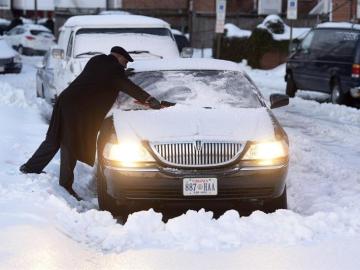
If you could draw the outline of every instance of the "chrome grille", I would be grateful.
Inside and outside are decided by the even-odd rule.
[[[160,160],[166,164],[185,167],[203,167],[224,165],[235,160],[241,153],[243,144],[239,142],[210,142],[196,141],[194,142],[168,143],[152,143],[151,147],[153,151]]]

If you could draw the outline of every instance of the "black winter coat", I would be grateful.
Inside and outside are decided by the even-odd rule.
[[[99,55],[90,59],[82,72],[59,96],[55,104],[52,117],[47,135],[61,145],[61,147],[66,147],[72,153],[74,158],[92,166],[94,164],[96,148],[96,142],[97,134],[106,115],[114,103],[120,90],[125,93],[142,102],[144,102],[150,95],[127,78],[124,68],[113,55]]]

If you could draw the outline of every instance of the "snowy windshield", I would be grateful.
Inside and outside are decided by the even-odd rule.
[[[159,100],[189,105],[205,107],[215,107],[228,106],[240,108],[256,108],[262,106],[258,97],[255,86],[240,72],[230,71],[204,70],[194,70],[190,71],[153,71],[136,73],[128,77],[134,82]],[[139,105],[135,104],[133,99],[124,94],[120,94],[118,99],[117,106],[121,109],[139,109]]]

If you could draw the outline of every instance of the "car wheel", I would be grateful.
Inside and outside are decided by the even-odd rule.
[[[278,197],[264,202],[263,210],[267,213],[271,213],[274,212],[279,209],[287,209],[287,198],[286,185],[283,192],[279,197]]]
[[[127,219],[129,212],[125,209],[120,209],[117,206],[116,202],[112,197],[107,194],[106,189],[106,185],[104,177],[99,165],[97,167],[97,172],[96,176],[97,186],[98,202],[100,211],[101,210],[108,211],[113,215],[118,218],[121,223],[125,223]]]
[[[294,97],[297,91],[297,88],[292,75],[290,74],[292,73],[288,73],[287,76],[286,93],[289,97]]]
[[[342,89],[341,88],[340,83],[337,81],[336,81],[332,84],[331,91],[331,103],[336,104],[345,104],[347,101],[347,95],[343,93]]]

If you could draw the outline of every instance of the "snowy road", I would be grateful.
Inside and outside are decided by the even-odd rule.
[[[26,58],[23,72],[18,75],[0,75],[0,190],[0,252],[0,269],[28,268],[61,269],[77,268],[96,269],[120,268],[125,269],[220,269],[237,269],[241,267],[255,269],[360,269],[360,261],[356,258],[360,251],[360,110],[298,98],[292,99],[289,106],[275,110],[275,114],[288,133],[290,141],[291,159],[288,181],[289,209],[267,215],[258,211],[247,217],[240,217],[236,211],[229,211],[217,220],[212,219],[212,213],[190,211],[185,215],[172,219],[166,224],[161,221],[161,215],[151,210],[133,214],[125,225],[118,224],[109,213],[98,211],[91,169],[81,164],[76,169],[75,189],[87,200],[78,203],[58,186],[59,156],[55,158],[46,169],[47,174],[37,175],[21,175],[17,169],[32,153],[44,137],[47,127],[42,115],[49,111],[49,107],[41,100],[35,97],[35,65],[41,58]],[[272,92],[284,92],[283,66],[271,71],[252,70],[244,66],[266,97]],[[303,97],[308,98],[308,93],[299,93]]]

